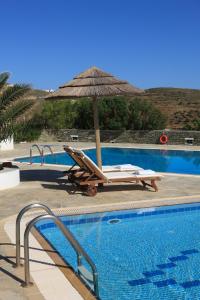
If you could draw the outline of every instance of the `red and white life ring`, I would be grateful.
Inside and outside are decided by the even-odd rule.
[[[160,143],[162,144],[166,144],[168,141],[168,136],[166,134],[162,134],[160,137]]]

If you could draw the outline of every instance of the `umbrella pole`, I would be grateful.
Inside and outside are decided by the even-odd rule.
[[[96,150],[97,164],[100,169],[102,169],[102,164],[101,153],[100,136],[99,124],[98,109],[98,102],[97,97],[93,97],[93,105],[94,121],[95,134],[96,140]]]

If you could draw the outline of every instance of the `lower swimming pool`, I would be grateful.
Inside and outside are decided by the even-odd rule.
[[[128,300],[132,299],[139,300],[163,300],[167,299],[174,300],[196,300],[200,298],[200,203],[188,205],[181,205],[157,208],[120,211],[74,216],[63,216],[61,219],[74,235],[93,260],[98,270],[99,278],[100,298],[103,300]],[[42,221],[36,225],[39,231],[74,269],[77,270],[76,259],[76,254],[57,227],[51,221],[47,222]]]
[[[104,165],[109,165],[130,164],[137,165],[145,169],[150,169],[161,172],[170,172],[188,174],[193,174],[200,175],[200,151],[190,151],[172,150],[144,149],[122,148],[102,148],[102,160]],[[64,152],[53,155],[45,155],[44,163],[51,164],[72,165],[74,163],[70,157]],[[90,158],[96,162],[96,149],[85,150],[85,152]],[[29,162],[30,158],[26,157],[27,158],[17,158],[16,161],[25,162]],[[41,163],[41,158],[38,156],[33,157],[33,162],[37,163]]]

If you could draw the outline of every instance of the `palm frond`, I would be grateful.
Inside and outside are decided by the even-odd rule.
[[[13,132],[14,134],[14,129],[13,124],[3,124],[3,126],[0,126],[0,141],[4,140],[11,136],[12,136]]]
[[[7,81],[9,78],[10,74],[7,72],[2,72],[4,73],[0,73],[0,92],[2,88],[6,85]]]
[[[5,107],[9,105],[13,102],[16,101],[21,98],[25,96],[31,89],[29,85],[23,84],[16,84],[13,86],[7,87],[2,93],[0,96],[0,110],[4,109]]]
[[[0,118],[1,123],[3,124],[14,123],[20,118],[28,111],[33,107],[33,104],[34,102],[30,100],[20,100],[9,106],[5,109],[6,110],[1,111]]]
[[[6,139],[10,136],[16,132],[17,128],[24,122],[31,119],[33,115],[35,104],[38,102],[34,100],[28,100],[25,98],[31,90],[30,85],[24,84],[16,84],[12,86],[7,85],[7,81],[9,77],[9,73],[3,72],[5,73],[0,73],[0,141]]]

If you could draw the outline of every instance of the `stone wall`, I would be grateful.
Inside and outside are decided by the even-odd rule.
[[[126,131],[122,130],[101,130],[101,142],[126,143],[135,143],[156,144],[160,143],[159,139],[164,130],[154,130],[150,131],[144,130],[139,131],[127,130]],[[81,142],[95,142],[95,137],[94,130],[89,130],[67,129],[62,129],[57,131],[48,131],[48,134],[53,136],[55,140],[65,142],[71,141],[77,137],[77,140]],[[185,144],[185,138],[194,138],[193,145],[200,145],[200,131],[183,131],[167,130],[165,132],[168,137],[168,144],[176,145],[180,144]]]

